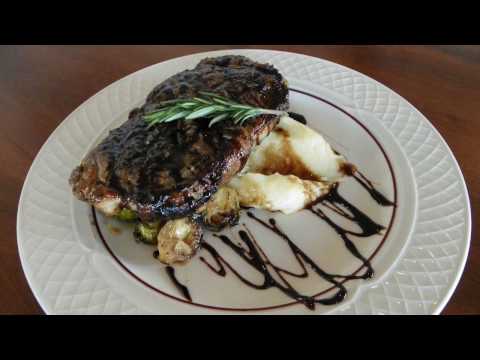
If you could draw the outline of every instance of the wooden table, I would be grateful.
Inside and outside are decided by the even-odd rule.
[[[86,99],[114,81],[144,67],[172,58],[197,52],[238,47],[238,46],[4,46],[0,50],[0,163],[3,169],[0,178],[0,224],[2,231],[0,237],[0,313],[17,314],[43,314],[29,288],[20,265],[17,248],[15,226],[18,201],[23,182],[30,165],[43,143],[62,120]],[[480,46],[253,46],[259,48],[285,50],[321,57],[352,68],[378,80],[403,96],[429,118],[451,147],[465,175],[471,198],[474,224],[471,248],[466,268],[459,285],[443,314],[480,314],[480,243],[475,222],[480,198],[480,156],[477,148],[480,144]]]

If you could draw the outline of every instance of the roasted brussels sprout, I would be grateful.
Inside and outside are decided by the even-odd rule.
[[[218,231],[228,225],[232,226],[238,224],[240,209],[238,192],[234,189],[229,187],[224,186],[219,188],[219,189],[206,204],[201,207],[198,212],[200,213],[203,224],[211,230]]]
[[[134,231],[134,235],[136,239],[147,244],[153,245],[157,243],[157,237],[160,230],[161,224],[160,222],[153,222],[151,223],[138,223],[135,227]]]
[[[137,215],[135,211],[125,208],[124,208],[120,210],[120,211],[116,216],[117,219],[122,221],[131,222],[137,219]]]
[[[158,248],[159,254],[158,258],[162,263],[170,265],[171,264],[180,262],[184,262],[191,258],[199,247],[202,235],[202,230],[198,223],[190,218],[182,218],[180,219],[170,220],[161,228],[157,238]]]

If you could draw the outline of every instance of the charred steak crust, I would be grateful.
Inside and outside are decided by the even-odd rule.
[[[226,182],[243,168],[252,148],[276,126],[278,118],[272,115],[262,115],[251,119],[243,126],[236,125],[230,120],[220,122],[208,129],[208,120],[180,121],[156,125],[148,130],[143,117],[144,113],[155,109],[159,102],[176,98],[185,98],[196,96],[199,91],[214,92],[242,103],[264,108],[284,110],[288,109],[288,90],[286,82],[278,71],[271,65],[257,63],[243,56],[223,56],[203,59],[194,69],[181,72],[167,79],[152,90],[143,106],[133,110],[124,124],[110,132],[108,136],[84,158],[81,164],[71,173],[70,182],[75,196],[94,205],[108,199],[115,199],[120,205],[136,211],[143,220],[148,221],[158,218],[173,218],[189,215],[208,200],[221,184]]]

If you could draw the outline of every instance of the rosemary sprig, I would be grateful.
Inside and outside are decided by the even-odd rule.
[[[229,118],[233,119],[235,124],[243,125],[245,121],[253,117],[263,114],[286,115],[286,112],[267,109],[259,108],[237,103],[231,100],[216,94],[207,92],[199,92],[200,96],[187,99],[178,99],[161,102],[157,109],[144,115],[144,120],[149,123],[149,127],[161,123],[166,123],[182,119],[191,120],[201,118],[210,119],[209,128],[216,123]]]

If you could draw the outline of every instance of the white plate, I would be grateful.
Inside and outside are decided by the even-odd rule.
[[[196,54],[175,59],[145,68],[114,83],[93,96],[66,118],[45,143],[31,166],[20,197],[17,220],[17,238],[22,265],[28,281],[39,303],[47,314],[223,314],[228,313],[277,314],[312,314],[303,304],[293,302],[277,289],[255,290],[244,285],[228,269],[225,277],[218,277],[200,261],[200,255],[213,262],[204,249],[186,266],[177,267],[177,278],[189,287],[194,304],[186,302],[167,276],[162,265],[152,258],[152,248],[132,241],[131,229],[97,214],[94,219],[91,208],[73,198],[68,183],[69,174],[92,146],[103,138],[108,131],[123,122],[131,109],[141,103],[153,86],[181,70],[194,67],[203,57],[234,53],[248,56],[255,60],[274,64],[288,80],[291,90],[291,110],[306,115],[309,126],[324,134],[328,141],[360,169],[388,197],[397,201],[397,208],[378,206],[356,182],[350,179],[340,186],[341,193],[373,219],[389,228],[381,235],[352,239],[362,254],[370,259],[376,275],[370,280],[353,280],[345,283],[348,293],[343,302],[335,305],[317,305],[313,313],[346,314],[437,314],[443,309],[459,280],[466,261],[471,233],[471,215],[466,186],[457,163],[445,142],[424,116],[397,94],[375,81],[355,71],[324,60],[294,53],[257,50],[236,50]],[[307,210],[293,215],[274,215],[281,228],[324,269],[331,273],[349,274],[361,267],[361,263],[350,254],[337,234]],[[253,232],[260,245],[274,262],[294,271],[299,269],[285,243],[244,215],[241,221]],[[209,233],[205,238],[246,277],[257,282],[262,278]],[[330,284],[315,275],[304,279],[293,279],[292,283],[305,294],[323,293],[319,298],[331,295]],[[111,226],[122,228],[119,235],[112,235]],[[266,219],[272,215],[257,210],[258,217]],[[238,229],[226,231],[234,239]]]

